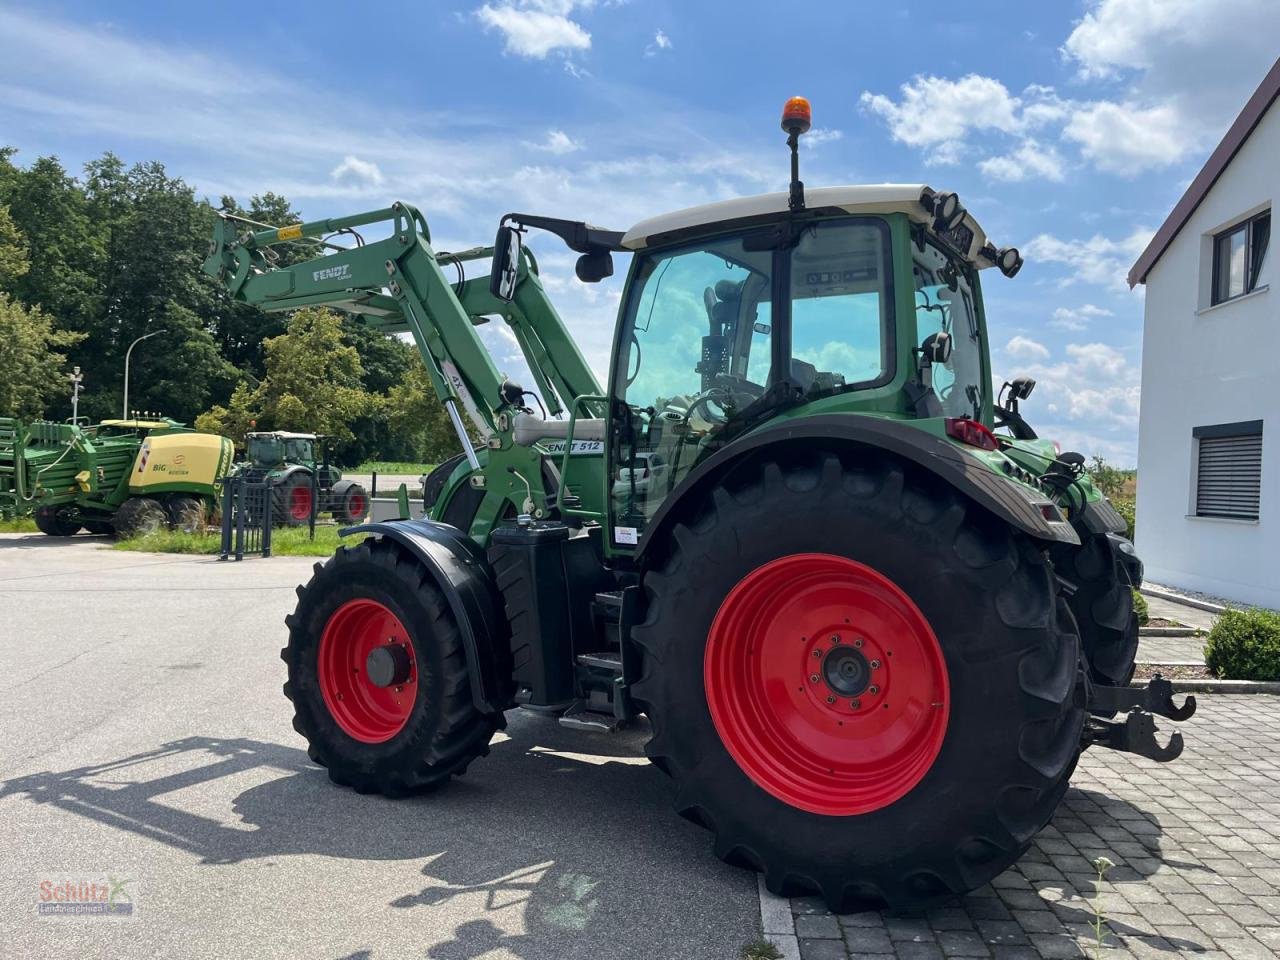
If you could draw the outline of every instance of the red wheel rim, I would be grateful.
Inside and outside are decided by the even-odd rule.
[[[812,553],[786,556],[758,567],[735,585],[721,605],[710,629],[704,660],[704,682],[709,711],[723,744],[745,774],[768,793],[792,806],[818,814],[841,816],[866,813],[892,804],[917,785],[939,755],[950,713],[948,676],[941,648],[925,616],[897,585],[866,565],[836,555]]]
[[[311,512],[311,489],[304,486],[294,486],[290,492],[290,501],[289,506],[291,517],[296,520],[304,520],[309,519]]]
[[[354,519],[362,518],[365,514],[366,510],[366,505],[364,496],[360,494],[353,494],[349,500],[349,516]]]
[[[318,682],[327,708],[341,729],[354,739],[368,744],[388,741],[403,729],[413,708],[417,693],[417,671],[412,640],[399,618],[382,604],[367,597],[346,601],[330,616],[321,636],[318,658]],[[404,684],[379,688],[366,676],[366,665],[370,652],[389,643],[401,645],[409,656],[409,672]]]

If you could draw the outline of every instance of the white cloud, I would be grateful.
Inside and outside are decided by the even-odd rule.
[[[1015,360],[1039,360],[1048,359],[1050,352],[1043,344],[1022,335],[1014,335],[1004,347],[1004,353]]]
[[[1021,182],[1028,179],[1037,178],[1058,182],[1064,179],[1064,160],[1054,147],[1029,138],[1022,141],[1016,150],[1006,155],[989,157],[978,164],[982,172],[992,179],[1013,182]]]
[[[655,34],[652,42],[646,46],[644,53],[645,57],[651,57],[656,55],[660,51],[672,49],[673,44],[670,38],[662,29],[658,29]]]
[[[1170,166],[1198,148],[1200,138],[1188,135],[1187,123],[1172,104],[1144,107],[1132,102],[1099,101],[1083,105],[1072,114],[1063,131],[1065,137],[1080,144],[1082,155],[1103,170],[1131,178],[1148,169]]]
[[[384,180],[384,176],[376,163],[363,160],[353,155],[348,154],[343,159],[330,173],[330,178],[338,182],[360,185],[380,186]]]
[[[1052,328],[1074,332],[1082,331],[1087,328],[1091,320],[1102,317],[1113,316],[1113,311],[1087,303],[1077,308],[1060,307],[1055,309],[1049,324]]]
[[[572,0],[518,0],[514,3],[485,4],[476,11],[476,16],[488,28],[496,29],[504,35],[506,52],[533,59],[544,59],[554,51],[572,52],[590,49],[591,35],[577,22],[569,18],[575,7],[590,5]]]
[[[915,147],[926,147],[964,138],[970,130],[995,130],[1011,132],[1019,129],[1018,110],[1019,102],[1000,81],[975,74],[969,74],[955,81],[933,76],[918,76],[900,87],[901,100],[895,101],[886,96],[864,91],[860,101],[867,109],[887,120],[893,140]]]
[[[843,139],[843,131],[832,128],[812,128],[802,136],[800,141],[803,146],[812,148]]]
[[[1125,289],[1124,279],[1129,268],[1149,242],[1154,231],[1144,228],[1138,228],[1121,240],[1113,240],[1098,234],[1086,240],[1064,240],[1045,233],[1036,236],[1025,246],[1024,255],[1029,263],[1040,261],[1065,265],[1071,272],[1059,283],[1064,287],[1078,282]]]
[[[582,144],[568,136],[564,131],[557,129],[548,130],[545,140],[539,143],[525,141],[524,145],[529,148],[557,155],[563,155],[575,152],[582,149]]]

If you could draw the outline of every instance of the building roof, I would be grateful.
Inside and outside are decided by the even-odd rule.
[[[1132,267],[1127,277],[1130,288],[1146,281],[1148,274],[1187,222],[1280,94],[1280,59],[1277,60],[1193,181]]]
[[[624,234],[621,245],[630,250],[644,249],[652,240],[701,227],[785,213],[789,208],[789,194],[785,191],[710,203],[662,214],[639,222]],[[920,184],[879,184],[805,188],[805,204],[807,208],[835,207],[853,213],[904,213],[919,223],[932,223],[932,216],[920,203],[922,194],[933,192],[927,186]],[[992,261],[975,254],[986,244],[987,236],[970,213],[966,213],[964,224],[974,231],[971,259],[980,267],[992,266]]]

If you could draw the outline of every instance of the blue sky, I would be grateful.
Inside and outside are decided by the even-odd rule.
[[[439,248],[487,242],[501,213],[513,210],[579,217],[621,230],[643,216],[714,199],[786,188],[787,163],[777,116],[786,97],[802,93],[813,102],[815,125],[803,151],[806,183],[919,182],[957,191],[997,243],[1021,246],[1028,264],[1013,282],[991,275],[986,290],[996,373],[1037,375],[1041,386],[1025,408],[1045,435],[1125,465],[1135,460],[1143,294],[1128,291],[1122,277],[1274,59],[1280,6],[1272,0],[1085,0],[977,7],[950,3],[680,3],[652,0],[457,0],[453,2],[231,6],[46,2],[0,4],[0,142],[20,147],[19,162],[54,153],[72,170],[108,148],[129,161],[158,159],[209,197],[281,191],[309,218],[375,208],[400,198],[424,209]],[[593,364],[603,373],[620,282],[586,286],[572,278],[572,257],[549,239],[534,238],[550,287]],[[511,343],[495,339],[501,365],[513,365]]]

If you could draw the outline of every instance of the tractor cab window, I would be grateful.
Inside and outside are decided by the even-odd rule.
[[[792,377],[805,392],[818,393],[875,382],[892,367],[888,355],[893,339],[887,332],[891,321],[891,298],[887,295],[888,233],[882,224],[864,221],[832,220],[818,222],[805,230],[791,256]]]
[[[916,342],[921,342],[932,333],[945,332],[951,336],[952,354],[946,365],[935,364],[932,369],[933,388],[946,416],[980,419],[983,405],[982,374],[982,342],[974,304],[974,294],[965,277],[965,271],[954,266],[950,257],[932,242],[927,242],[923,253],[917,250],[913,268],[915,282]]]
[[[314,444],[312,440],[301,438],[289,438],[284,441],[284,449],[285,459],[291,463],[306,463],[314,460]]]
[[[276,437],[270,436],[250,436],[247,441],[247,452],[250,459],[255,463],[261,466],[270,466],[282,462],[284,451],[282,442]]]
[[[747,251],[740,237],[711,240],[644,258],[632,273],[616,382],[621,385],[629,417],[610,478],[612,506],[617,524],[639,531],[718,435],[764,392],[770,378],[771,336],[770,316],[772,251]]]

